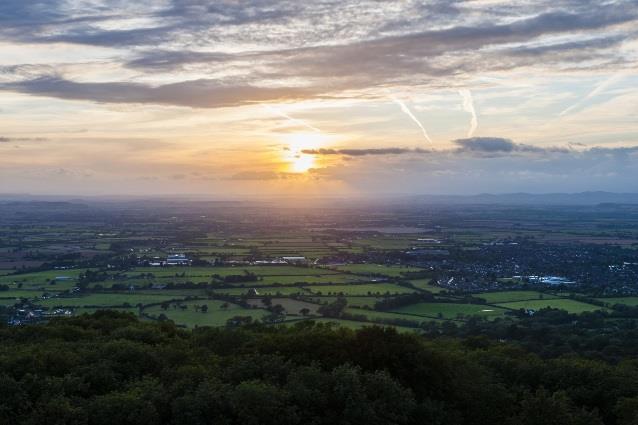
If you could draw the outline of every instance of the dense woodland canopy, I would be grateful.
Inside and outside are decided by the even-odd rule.
[[[572,353],[565,355],[540,355],[518,343],[477,336],[449,337],[427,337],[399,333],[389,328],[371,327],[356,331],[304,323],[291,327],[268,327],[261,325],[236,328],[201,328],[190,331],[179,329],[169,322],[155,324],[141,322],[129,314],[106,311],[69,319],[54,320],[46,324],[0,329],[0,423],[31,424],[136,424],[462,424],[638,424],[638,361],[632,359],[615,362],[599,360]]]

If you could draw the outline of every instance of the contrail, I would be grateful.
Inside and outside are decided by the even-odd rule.
[[[263,105],[267,110],[288,120],[298,125],[303,126],[313,131],[318,132],[322,132],[317,128],[302,120],[294,118],[280,110],[276,108],[269,105]]]
[[[605,90],[610,86],[620,81],[624,77],[626,72],[622,71],[615,74],[600,83],[589,93],[585,97],[579,101],[560,112],[558,116],[563,116],[569,113],[573,110],[581,106],[588,100],[596,96]]]
[[[470,127],[467,136],[468,138],[472,137],[478,125],[477,115],[476,112],[471,91],[467,89],[460,89],[459,92],[463,99],[463,109],[467,112],[471,114],[471,118]]]
[[[393,94],[388,93],[389,98],[395,102],[396,104],[400,106],[401,110],[411,118],[419,127],[422,131],[424,137],[429,143],[433,143],[427,132],[425,128],[417,118],[413,114],[404,102],[392,95]]]

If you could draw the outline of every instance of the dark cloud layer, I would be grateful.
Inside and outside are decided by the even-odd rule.
[[[565,153],[569,153],[571,150],[567,148],[557,147],[541,147],[524,144],[518,144],[509,139],[497,137],[475,137],[471,138],[459,139],[453,141],[458,147],[458,152],[465,152],[483,154],[520,153],[548,153],[552,152]]]
[[[497,157],[530,155],[535,156],[548,156],[558,154],[568,154],[576,157],[591,156],[625,158],[632,154],[638,152],[638,147],[594,147],[589,149],[577,150],[567,147],[554,146],[548,147],[542,147],[516,143],[510,139],[498,137],[476,137],[472,138],[460,139],[452,141],[457,147],[453,149],[433,150],[418,148],[373,148],[351,149],[308,149],[300,151],[306,155],[329,156],[338,155],[346,157],[376,156],[415,155],[427,154],[431,158],[453,155],[461,155],[477,157]]]
[[[302,154],[317,155],[332,155],[355,156],[380,155],[389,155],[412,154],[422,154],[431,152],[431,151],[419,148],[412,149],[404,148],[373,148],[369,149],[310,149],[302,150]]]
[[[36,95],[41,95],[72,100],[84,100],[108,103],[123,103],[158,104],[207,108],[237,106],[253,102],[270,101],[277,101],[302,98],[306,96],[319,94],[310,89],[292,87],[288,88],[270,88],[247,85],[229,85],[213,80],[197,80],[157,86],[135,83],[81,83],[54,77],[45,77],[36,79],[13,83],[0,84],[1,89]]]
[[[366,0],[299,2],[287,0],[255,0],[248,2],[177,0],[147,5],[119,0],[99,0],[81,8],[73,1],[44,1],[3,0],[0,4],[0,40],[41,43],[65,43],[126,48],[128,53],[112,59],[115,63],[148,75],[171,71],[182,80],[172,84],[153,86],[129,80],[104,83],[72,81],[51,64],[52,69],[43,66],[40,75],[20,75],[20,68],[0,89],[36,95],[111,103],[149,103],[210,108],[239,105],[254,102],[317,97],[354,89],[364,89],[392,84],[429,85],[444,77],[449,85],[471,72],[510,69],[541,64],[548,66],[566,61],[574,63],[596,59],[598,67],[623,65],[616,46],[637,36],[635,31],[609,31],[620,26],[638,22],[638,1],[622,0],[608,2],[563,0],[495,6],[488,9],[461,1],[436,1],[403,5],[404,13],[388,16],[385,20],[365,19],[371,8],[384,10],[385,4]],[[131,17],[143,18],[140,24],[123,27],[113,24]],[[216,80],[194,79],[218,70],[225,75]],[[197,77],[180,76],[176,71],[195,66]],[[571,38],[548,42],[545,38],[558,35]],[[221,51],[218,46],[236,46],[232,51]],[[572,38],[586,32],[588,37]]]
[[[40,142],[48,140],[45,138],[40,138],[18,137],[10,137],[0,136],[0,143],[7,143],[28,142]]]

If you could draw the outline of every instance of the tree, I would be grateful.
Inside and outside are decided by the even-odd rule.
[[[321,306],[317,309],[318,313],[326,317],[336,318],[340,317],[347,305],[347,300],[342,297],[338,297],[334,302]]]
[[[207,313],[208,311],[208,305],[204,304],[202,305],[201,305],[200,309],[202,312],[203,313]]]

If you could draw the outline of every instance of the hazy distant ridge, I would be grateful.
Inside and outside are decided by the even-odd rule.
[[[583,205],[614,204],[638,204],[638,193],[615,193],[609,192],[598,191],[594,192],[568,193],[533,194],[527,193],[495,194],[483,194],[463,196],[461,195],[427,195],[416,197],[421,201],[431,203],[435,203],[444,204],[448,203],[457,204],[528,204],[551,205]]]

